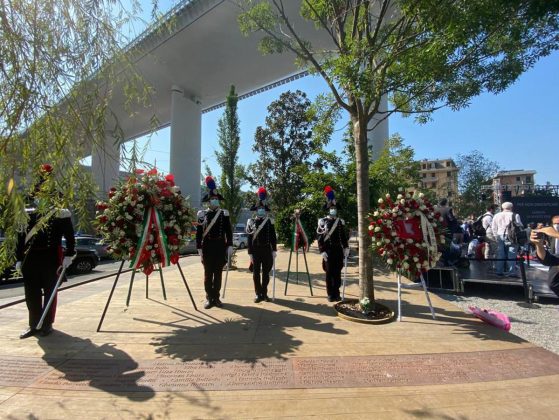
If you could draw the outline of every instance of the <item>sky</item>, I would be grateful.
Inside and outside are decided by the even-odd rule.
[[[389,134],[400,133],[405,144],[414,148],[416,159],[457,158],[457,154],[465,154],[478,149],[487,159],[497,162],[503,170],[523,169],[536,171],[535,180],[537,184],[559,184],[559,115],[557,103],[559,96],[559,51],[539,61],[504,92],[498,95],[484,94],[472,99],[469,107],[455,112],[449,109],[442,109],[432,115],[432,121],[422,125],[415,123],[413,119],[394,116],[389,119]],[[239,163],[246,164],[253,162],[255,157],[252,151],[252,144],[256,127],[263,126],[267,113],[266,107],[288,89],[305,91],[311,100],[319,94],[329,90],[320,77],[306,77],[238,102],[238,113],[240,120],[241,145],[239,152]],[[220,173],[215,157],[217,142],[217,122],[224,112],[222,108],[202,115],[202,171],[206,162],[215,176]],[[154,134],[149,141],[144,159],[164,172],[169,171],[169,127]],[[347,119],[344,114],[328,148],[334,150],[342,148],[341,139]],[[145,143],[147,139],[141,139],[140,144]]]

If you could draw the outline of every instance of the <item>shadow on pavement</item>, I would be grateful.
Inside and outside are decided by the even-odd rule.
[[[38,343],[44,352],[43,359],[52,367],[64,374],[63,379],[72,382],[86,382],[91,387],[120,396],[124,395],[129,399],[135,401],[145,401],[155,397],[153,388],[143,385],[136,384],[144,375],[143,371],[132,372],[138,368],[138,363],[125,352],[110,344],[97,345],[89,340],[69,335],[57,330],[48,336],[38,338]],[[64,359],[58,356],[68,349],[76,349],[89,355],[88,359]]]
[[[214,322],[194,327],[181,327],[165,337],[155,339],[153,345],[157,347],[156,352],[171,358],[177,358],[185,361],[200,360],[211,362],[224,361],[239,361],[254,364],[259,363],[257,359],[272,358],[284,359],[302,344],[301,340],[295,338],[289,331],[296,328],[328,334],[348,334],[345,330],[337,328],[330,322],[292,312],[294,310],[310,311],[311,307],[318,306],[299,302],[289,302],[289,310],[272,311],[262,306],[258,307],[247,307],[229,303],[225,304],[223,309],[217,310],[228,311],[238,316],[226,318],[221,322]],[[280,302],[275,302],[282,305],[286,301]]]

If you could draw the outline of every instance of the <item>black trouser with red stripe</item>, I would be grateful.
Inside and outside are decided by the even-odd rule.
[[[205,239],[202,246],[202,250],[204,270],[204,284],[207,300],[214,301],[219,299],[222,280],[222,274],[223,268],[227,260],[226,257],[226,246],[223,239],[211,240],[213,239]]]
[[[58,277],[57,272],[59,265],[59,257],[58,250],[56,249],[36,250],[30,250],[24,259],[22,267],[22,272],[24,279],[25,298],[29,314],[29,326],[35,329],[40,319],[44,308],[55,288]],[[47,328],[54,322],[56,310],[56,298],[55,298],[44,321],[43,327]]]
[[[325,251],[329,256],[325,263],[326,273],[326,287],[328,296],[335,298],[340,297],[340,292],[339,290],[342,283],[341,274],[344,262],[343,249],[341,246],[335,246]]]
[[[273,258],[271,246],[267,245],[263,247],[256,246],[252,249],[253,265],[253,279],[256,296],[267,297],[267,289],[270,279],[269,273],[273,265]]]

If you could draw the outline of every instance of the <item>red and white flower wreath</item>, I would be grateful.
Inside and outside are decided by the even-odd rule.
[[[369,232],[373,242],[372,247],[375,252],[382,257],[392,272],[408,272],[411,278],[415,278],[435,265],[441,256],[437,245],[444,243],[444,239],[441,215],[435,211],[433,206],[422,193],[411,192],[399,194],[394,201],[389,194],[378,200],[378,206],[369,217],[370,221]]]
[[[174,176],[171,174],[164,176],[153,169],[147,172],[139,169],[124,182],[110,189],[108,202],[97,202],[97,227],[115,260],[131,260],[131,268],[140,269],[147,275],[151,274],[156,264],[163,266],[174,264],[179,260],[179,248],[190,236],[194,219],[194,213],[174,182]]]

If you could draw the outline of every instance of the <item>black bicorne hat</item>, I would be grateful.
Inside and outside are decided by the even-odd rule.
[[[255,211],[260,207],[264,207],[267,212],[271,211],[270,210],[269,206],[266,204],[267,194],[265,187],[260,187],[257,192],[258,200],[250,209],[251,211]]]
[[[331,207],[340,208],[339,204],[336,202],[334,190],[330,186],[326,186],[324,189],[324,193],[326,197],[326,203],[324,204],[323,209],[326,210],[330,209]]]
[[[224,200],[223,196],[217,192],[216,187],[215,180],[210,176],[205,177],[205,182],[209,192],[204,195],[202,199],[202,202],[207,202],[211,200],[209,199],[216,198],[220,200],[220,202]]]

